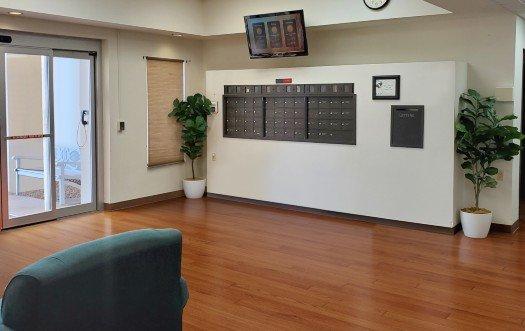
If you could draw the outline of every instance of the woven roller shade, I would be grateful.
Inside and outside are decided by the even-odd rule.
[[[183,61],[179,60],[168,60],[152,58],[147,58],[148,111],[148,167],[177,163],[185,161],[183,155],[180,151],[182,127],[174,118],[169,118],[168,114],[172,108],[172,103],[176,98],[183,99]]]

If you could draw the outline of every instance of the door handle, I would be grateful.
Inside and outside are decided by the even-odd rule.
[[[53,135],[49,134],[34,134],[32,135],[28,135],[10,136],[4,138],[7,140],[15,140],[32,139],[45,138],[49,138]]]

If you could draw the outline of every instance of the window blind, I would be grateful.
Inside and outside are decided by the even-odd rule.
[[[184,62],[181,60],[169,60],[154,58],[147,58],[147,64],[148,120],[148,167],[177,163],[185,161],[183,155],[180,151],[182,127],[174,118],[168,117],[168,113],[171,111],[173,102],[176,98],[183,99],[184,83]]]

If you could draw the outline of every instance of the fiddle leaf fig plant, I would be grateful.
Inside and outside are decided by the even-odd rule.
[[[174,100],[172,109],[168,116],[171,117],[175,117],[178,122],[182,124],[182,137],[183,143],[180,150],[191,160],[192,178],[196,180],[194,162],[198,157],[202,156],[202,152],[206,138],[206,134],[208,126],[206,119],[213,111],[212,102],[201,94],[198,93],[187,97],[186,101],[182,101],[178,99]]]
[[[514,115],[498,116],[495,110],[496,99],[492,97],[483,97],[475,90],[470,89],[460,97],[460,108],[456,124],[456,151],[463,157],[461,167],[465,172],[465,176],[474,186],[474,192],[475,208],[469,208],[468,212],[478,213],[486,211],[479,208],[479,199],[481,191],[485,188],[495,188],[498,183],[495,177],[500,171],[494,164],[498,160],[510,161],[520,153],[521,147],[516,141],[521,140],[525,137],[516,127],[506,123],[518,118]]]

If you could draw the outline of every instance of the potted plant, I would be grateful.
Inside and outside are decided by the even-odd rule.
[[[187,97],[186,101],[174,100],[172,110],[168,116],[173,117],[183,126],[182,133],[182,138],[183,142],[181,150],[191,162],[192,178],[183,180],[183,189],[186,197],[192,199],[201,198],[204,194],[206,183],[206,179],[196,177],[195,172],[195,159],[201,156],[206,137],[207,127],[206,117],[211,114],[213,110],[211,101],[201,94],[198,93]]]
[[[465,173],[465,177],[474,185],[474,206],[462,209],[460,215],[462,227],[465,235],[472,238],[485,238],[488,234],[492,221],[492,211],[479,207],[479,200],[482,190],[486,188],[495,188],[498,184],[495,176],[500,172],[494,163],[499,160],[509,161],[519,154],[521,147],[514,141],[525,138],[516,127],[504,123],[517,119],[515,115],[497,116],[495,109],[496,98],[492,97],[482,97],[476,90],[470,90],[460,96],[460,108],[456,125],[456,151],[463,157],[461,166]]]

